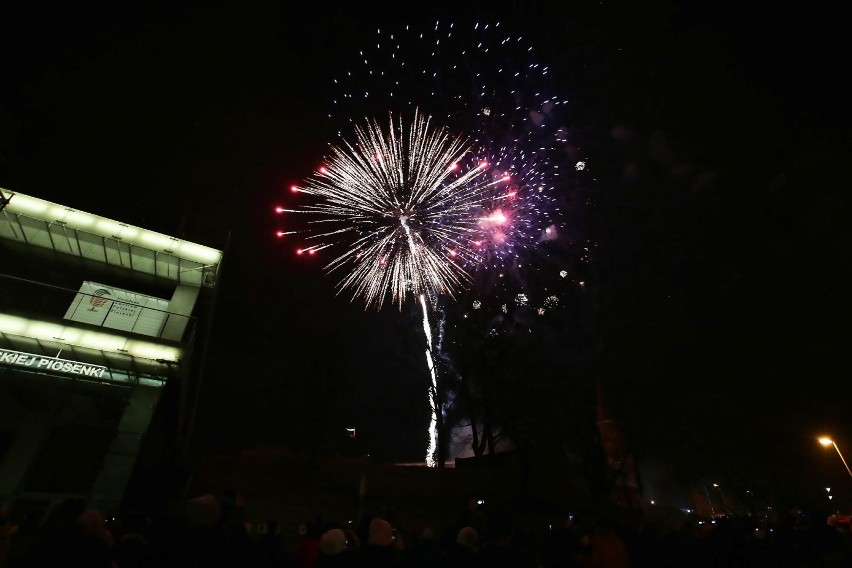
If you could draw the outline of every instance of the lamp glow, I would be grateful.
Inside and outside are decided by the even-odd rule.
[[[851,478],[852,476],[852,471],[846,461],[835,441],[832,439],[826,436],[818,438],[818,442],[824,447],[833,446],[838,454],[842,462]]]

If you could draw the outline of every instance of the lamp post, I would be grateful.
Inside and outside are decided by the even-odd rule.
[[[821,437],[817,440],[820,444],[826,447],[831,446],[836,450],[848,473],[852,478],[852,471],[847,463],[840,450],[836,443],[831,438],[827,437]]]

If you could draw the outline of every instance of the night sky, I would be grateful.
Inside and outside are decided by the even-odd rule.
[[[576,133],[597,179],[594,209],[582,213],[587,237],[596,243],[590,287],[596,289],[594,330],[612,406],[635,441],[652,490],[675,480],[714,479],[738,473],[852,487],[837,455],[816,445],[815,436],[828,432],[852,456],[852,423],[848,382],[850,239],[847,214],[850,117],[845,32],[840,14],[809,6],[783,12],[748,12],[721,3],[655,2],[641,8],[628,2],[479,2],[457,10],[440,3],[421,3],[422,13],[391,14],[359,4],[360,10],[325,3],[243,2],[225,0],[202,3],[133,2],[54,5],[35,3],[0,9],[0,186],[227,250],[194,442],[199,453],[225,453],[264,445],[364,452],[381,459],[422,460],[428,411],[411,312],[391,307],[377,313],[334,293],[334,279],[323,275],[321,259],[295,258],[291,246],[274,237],[281,221],[271,212],[292,185],[308,175],[326,152],[329,87],[339,61],[359,49],[375,26],[476,16],[505,21],[526,34],[550,60],[574,102]],[[345,425],[359,428],[356,443],[342,437]]]

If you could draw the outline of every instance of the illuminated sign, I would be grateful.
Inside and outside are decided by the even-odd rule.
[[[168,317],[169,301],[93,282],[84,281],[64,317],[73,321],[155,337],[159,337]]]
[[[0,363],[16,366],[26,367],[35,370],[45,370],[89,377],[101,378],[107,369],[105,366],[86,364],[58,358],[26,353],[4,349],[0,349]]]

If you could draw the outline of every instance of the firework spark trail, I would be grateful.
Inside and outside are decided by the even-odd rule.
[[[433,354],[432,331],[428,316],[429,311],[426,301],[425,294],[420,294],[420,301],[423,317],[423,326],[424,332],[427,342],[427,348],[425,352],[431,382],[429,390],[429,401],[431,412],[431,416],[429,428],[429,442],[426,453],[426,463],[428,467],[434,467],[438,464],[436,458],[438,451],[438,437],[437,432],[439,407],[438,403],[438,391],[437,376]]]

